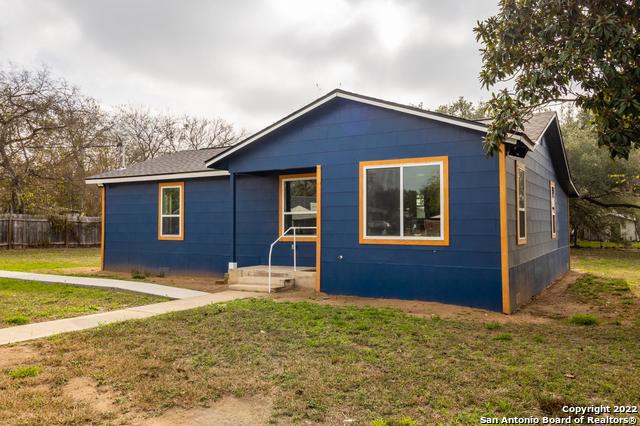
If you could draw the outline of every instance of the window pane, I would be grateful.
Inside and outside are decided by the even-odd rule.
[[[163,188],[162,192],[163,196],[162,214],[179,214],[180,204],[180,188]]]
[[[366,234],[370,236],[400,236],[400,169],[396,167],[394,168],[386,168],[368,169],[366,172]]]
[[[524,210],[520,210],[519,212],[518,210],[519,230],[519,238],[525,238],[526,236],[526,214]]]
[[[422,165],[420,166],[408,166],[403,168],[404,236],[428,237],[437,237],[441,235],[440,225],[441,219],[440,192],[440,165]]]
[[[290,212],[304,213],[316,210],[316,179],[310,179],[308,180],[304,180],[284,181],[285,189],[284,212]]]
[[[525,171],[521,169],[518,169],[518,207],[521,208],[525,208]]]
[[[162,217],[162,235],[179,235],[180,231],[179,227],[180,219],[179,217]]]
[[[316,227],[316,213],[310,214],[304,214],[300,215],[296,214],[288,214],[284,216],[284,227],[283,231],[285,231],[292,226],[299,227]],[[296,231],[296,235],[316,235],[316,229],[303,230],[297,229]],[[293,236],[293,230],[286,235],[289,236]]]

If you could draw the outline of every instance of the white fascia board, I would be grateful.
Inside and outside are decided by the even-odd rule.
[[[243,142],[207,161],[204,165],[208,166],[230,155],[255,141],[285,125],[310,111],[337,97],[405,113],[431,119],[442,122],[483,132],[487,132],[487,127],[480,124],[476,124],[442,116],[425,111],[420,111],[381,101],[361,97],[339,92],[335,92],[311,104],[297,113],[280,122],[273,126],[266,128],[247,139]],[[506,142],[514,144],[518,141],[522,141],[525,145],[531,149],[533,145],[520,135],[512,134]]]
[[[274,131],[283,126],[332,99],[338,96],[337,92],[320,99],[287,119],[280,122],[273,126],[268,127],[257,133],[241,143],[213,158],[204,163],[207,167],[214,163],[243,148],[258,139]]]
[[[213,170],[209,171],[194,172],[182,173],[140,176],[124,177],[85,179],[85,184],[96,184],[100,185],[114,183],[138,182],[149,181],[161,181],[179,179],[185,179],[207,177],[228,176],[230,172],[221,170]]]

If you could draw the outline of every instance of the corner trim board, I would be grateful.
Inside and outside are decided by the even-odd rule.
[[[106,187],[102,185],[101,190],[101,255],[100,253],[101,259],[101,266],[100,270],[103,271],[105,270],[105,213],[106,204],[105,206],[106,198]]]
[[[316,292],[321,292],[321,241],[322,219],[321,221],[322,201],[321,197],[322,191],[322,173],[321,166],[317,164],[316,169],[316,228],[316,279],[315,288]]]
[[[506,151],[504,145],[501,145],[499,152],[499,200],[500,222],[500,241],[501,265],[502,308],[504,314],[511,314],[510,297],[509,268],[509,246],[508,233],[507,210],[506,168]]]

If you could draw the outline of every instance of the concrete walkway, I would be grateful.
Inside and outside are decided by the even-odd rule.
[[[143,282],[89,277],[79,277],[60,275],[32,273],[24,272],[0,270],[0,278],[8,278],[24,280],[37,281],[47,283],[60,283],[81,286],[93,287],[124,290],[153,295],[166,297],[172,299],[182,299],[210,295],[210,293],[199,291]]]
[[[265,296],[264,294],[238,291],[224,291],[212,294],[200,292],[204,295],[142,306],[72,318],[63,319],[0,329],[0,345],[25,341],[54,335],[62,333],[87,329],[106,324],[127,320],[145,318],[165,313],[191,309],[215,303],[225,302],[244,298]],[[23,278],[25,279],[36,280],[36,278]],[[105,280],[109,282],[118,280]],[[143,284],[135,282],[136,285]]]

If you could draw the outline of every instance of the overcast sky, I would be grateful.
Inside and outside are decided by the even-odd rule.
[[[481,90],[478,81],[480,57],[472,29],[476,22],[497,12],[497,0],[335,0],[205,1],[113,0],[71,1],[0,0],[0,65],[11,62],[20,67],[37,68],[45,63],[56,76],[63,77],[106,106],[123,104],[146,105],[157,111],[208,117],[223,117],[249,132],[261,128],[336,87],[402,103],[424,102],[425,107],[434,107],[462,95],[472,100],[486,99],[489,93]]]

